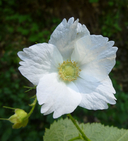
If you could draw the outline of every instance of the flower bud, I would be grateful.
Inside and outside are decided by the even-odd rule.
[[[23,127],[25,127],[26,126],[28,122],[28,118],[27,115],[28,115],[24,110],[20,109],[15,109],[15,114],[11,116],[8,120],[13,123],[14,123],[13,128],[16,129]]]

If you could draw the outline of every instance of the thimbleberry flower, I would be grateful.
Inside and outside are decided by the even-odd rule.
[[[39,105],[41,105],[41,112],[45,115],[49,114],[53,112],[53,117],[56,118],[60,117],[61,115],[73,112],[76,108],[78,106],[88,109],[96,110],[101,109],[107,109],[108,107],[107,103],[112,104],[116,104],[116,98],[114,97],[115,91],[113,87],[112,83],[109,77],[109,74],[115,64],[115,59],[116,55],[117,47],[113,47],[115,41],[108,41],[108,38],[100,35],[91,35],[85,25],[80,24],[78,20],[74,21],[74,18],[70,18],[67,22],[65,18],[60,24],[59,24],[52,34],[48,43],[40,43],[33,45],[28,48],[24,48],[23,51],[18,52],[18,55],[21,59],[19,70],[23,76],[27,78],[32,83],[37,86],[36,90],[37,90],[36,94]]]

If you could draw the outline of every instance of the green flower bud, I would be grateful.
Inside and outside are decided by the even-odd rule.
[[[13,128],[16,129],[23,127],[25,127],[26,126],[28,122],[28,118],[27,115],[28,115],[24,110],[20,109],[15,109],[15,114],[11,116],[8,120],[13,123],[14,123]]]

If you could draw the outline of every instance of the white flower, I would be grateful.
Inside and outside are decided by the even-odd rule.
[[[80,106],[87,109],[91,109],[95,110],[100,109],[107,109],[108,107],[107,103],[111,104],[115,104],[116,97],[114,97],[115,91],[112,85],[112,83],[108,75],[112,69],[115,64],[115,59],[116,55],[117,47],[112,47],[115,43],[112,41],[108,41],[108,38],[100,35],[91,35],[85,25],[81,25],[78,20],[74,21],[74,18],[70,18],[67,23],[65,18],[57,27],[52,34],[50,38],[49,43],[41,43],[33,45],[28,48],[24,48],[23,51],[18,52],[18,56],[24,61],[21,60],[19,69],[22,75],[35,85],[37,85],[37,93],[36,93],[39,105],[41,105],[41,113],[45,113],[43,114],[46,115],[54,112],[53,117],[56,118],[60,117],[61,115],[73,112],[77,106]]]

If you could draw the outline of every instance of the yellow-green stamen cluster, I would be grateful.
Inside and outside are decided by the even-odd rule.
[[[79,71],[81,71],[78,66],[78,64],[74,61],[67,61],[69,60],[65,61],[61,64],[60,63],[58,70],[59,68],[59,74],[61,78],[65,81],[72,81],[76,80],[79,75]]]

